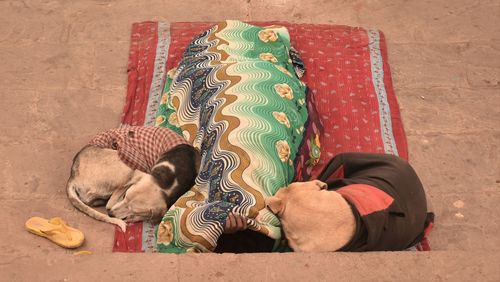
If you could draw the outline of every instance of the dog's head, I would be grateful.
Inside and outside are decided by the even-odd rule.
[[[287,188],[282,188],[273,196],[266,199],[266,206],[275,214],[279,217],[283,217],[286,207],[287,203],[290,199],[290,196],[294,197],[295,196],[301,194],[307,193],[313,191],[319,191],[327,188],[327,184],[321,181],[317,180],[305,182],[297,182],[291,183]]]
[[[159,222],[167,210],[178,198],[192,187],[196,178],[200,164],[200,154],[194,147],[185,144],[181,144],[164,153],[153,168],[150,175],[136,170],[130,181],[123,187],[115,191],[110,198],[106,206],[109,216],[116,217],[125,220],[126,222],[151,221],[155,223]]]
[[[181,196],[191,188],[195,183],[195,178],[197,177],[200,165],[201,157],[199,151],[192,146],[187,144],[180,144],[161,155],[155,166],[152,169],[151,174],[158,185],[162,188],[165,193],[165,199],[169,207]]]
[[[167,205],[165,199],[165,193],[161,187],[156,182],[152,176],[143,172],[136,170],[133,176],[128,183],[121,188],[114,191],[109,200],[106,206],[109,215],[123,220],[127,222],[149,221],[156,222],[160,221],[167,209]]]
[[[290,246],[295,251],[335,251],[341,247],[350,240],[354,231],[355,224],[351,209],[345,200],[339,193],[326,190],[327,185],[321,181],[313,180],[314,181],[292,183],[288,187],[280,189],[274,196],[266,199],[266,205],[280,220],[286,237]]]

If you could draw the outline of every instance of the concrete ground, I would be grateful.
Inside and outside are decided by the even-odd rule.
[[[3,222],[0,234],[0,281],[99,281],[110,280],[133,281],[193,281],[208,280],[231,281],[333,281],[338,279],[356,281],[500,281],[500,89],[500,0],[450,0],[422,1],[384,0],[338,0],[308,1],[286,0],[207,1],[63,0],[0,0],[0,94],[1,146],[0,197]],[[437,215],[436,226],[430,237],[433,253],[406,252],[350,254],[345,253],[225,255],[111,254],[114,227],[91,219],[74,210],[67,200],[64,189],[73,156],[92,134],[118,125],[126,90],[126,71],[131,23],[138,21],[151,20],[176,21],[215,21],[224,19],[259,20],[286,20],[296,22],[340,24],[380,28],[386,34],[395,90],[398,97],[409,142],[411,161],[426,187]],[[86,244],[80,249],[93,251],[91,255],[78,256],[24,230],[24,221],[35,215],[46,217],[60,216],[86,233]]]

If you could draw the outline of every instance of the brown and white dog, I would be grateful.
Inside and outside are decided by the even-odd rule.
[[[407,161],[396,156],[385,154],[357,153],[341,153],[334,157],[318,176],[318,180],[291,183],[288,187],[280,189],[273,197],[266,199],[267,207],[279,217],[290,246],[296,251],[312,252],[317,251],[395,251],[410,248],[422,240],[426,229],[433,220],[433,214],[427,211],[427,203],[424,189],[416,173]]]
[[[326,190],[327,184],[317,180],[307,182],[296,182],[291,184],[286,188],[280,189],[274,196],[267,199],[266,203],[269,209],[279,217],[289,245],[295,251],[305,252],[334,251],[339,249],[350,241],[353,236],[356,226],[355,220],[350,207],[346,200],[338,193]]]
[[[68,198],[75,207],[86,214],[98,220],[118,225],[125,232],[127,222],[150,221],[154,223],[159,222],[166,211],[179,197],[193,186],[200,166],[200,158],[198,150],[187,144],[180,144],[162,154],[151,170],[150,174],[130,168],[121,160],[117,150],[110,149],[89,145],[83,148],[74,158],[70,177],[67,184],[67,190]],[[102,213],[91,207],[103,206],[105,203],[108,214]]]

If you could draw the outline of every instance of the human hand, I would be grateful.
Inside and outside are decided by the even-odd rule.
[[[228,234],[237,233],[235,232],[246,230],[247,228],[247,218],[243,216],[230,213],[225,223],[225,228],[223,233]]]

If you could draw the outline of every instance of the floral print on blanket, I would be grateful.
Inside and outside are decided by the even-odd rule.
[[[227,21],[218,24],[194,38],[183,54],[182,59],[176,69],[169,71],[165,91],[157,116],[156,125],[168,127],[182,134],[192,144],[201,151],[202,162],[196,184],[169,209],[158,229],[157,242],[159,252],[209,252],[213,250],[219,236],[223,233],[225,221],[229,213],[241,214],[249,218],[248,224],[249,228],[278,240],[281,236],[279,220],[265,207],[264,199],[274,194],[278,189],[287,185],[294,180],[294,160],[301,143],[308,114],[305,99],[306,86],[299,79],[290,56],[291,49],[288,30],[277,26],[262,28],[237,21]]]

